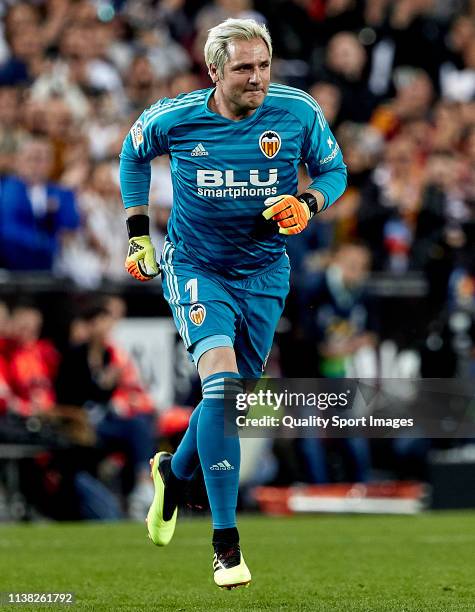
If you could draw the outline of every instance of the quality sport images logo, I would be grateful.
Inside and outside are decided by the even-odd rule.
[[[273,159],[278,153],[281,147],[281,139],[278,133],[272,130],[268,130],[262,134],[259,139],[259,145],[262,153],[269,159]]]
[[[205,319],[206,315],[206,310],[205,306],[199,303],[195,303],[197,304],[192,305],[189,311],[189,317],[192,322],[197,326],[201,326]]]

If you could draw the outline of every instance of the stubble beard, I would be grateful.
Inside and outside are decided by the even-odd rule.
[[[254,90],[261,95],[251,96],[246,95],[251,91],[247,90],[242,93],[239,98],[235,103],[241,113],[242,112],[244,114],[250,111],[253,111],[260,107],[264,101],[266,93],[263,89]]]

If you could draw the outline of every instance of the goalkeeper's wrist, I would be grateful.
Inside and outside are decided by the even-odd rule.
[[[301,201],[306,203],[310,212],[310,219],[319,212],[317,198],[312,194],[308,192],[304,192],[296,197]]]
[[[129,239],[136,237],[142,236],[149,235],[150,231],[150,223],[149,216],[144,214],[137,214],[129,217],[126,222]]]

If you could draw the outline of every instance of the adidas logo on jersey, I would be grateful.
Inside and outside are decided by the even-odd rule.
[[[191,152],[191,156],[208,156],[209,154],[208,152],[202,144],[203,143],[199,143]]]
[[[210,466],[210,470],[234,470],[234,466],[233,466],[225,459],[222,461],[217,463]]]

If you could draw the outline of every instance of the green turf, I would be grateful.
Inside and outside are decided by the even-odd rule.
[[[250,588],[228,592],[219,590],[212,581],[208,520],[179,520],[176,536],[166,549],[155,548],[147,539],[143,525],[131,524],[102,525],[92,524],[0,526],[0,591],[75,591],[77,603],[67,608],[75,610],[114,611],[122,610],[145,611],[240,611],[263,610],[361,612],[382,612],[475,610],[475,513],[436,513],[410,517],[316,516],[289,518],[242,517],[240,521],[241,538],[247,562],[253,574],[253,582]],[[10,606],[3,609],[40,610],[64,610],[65,606]]]

